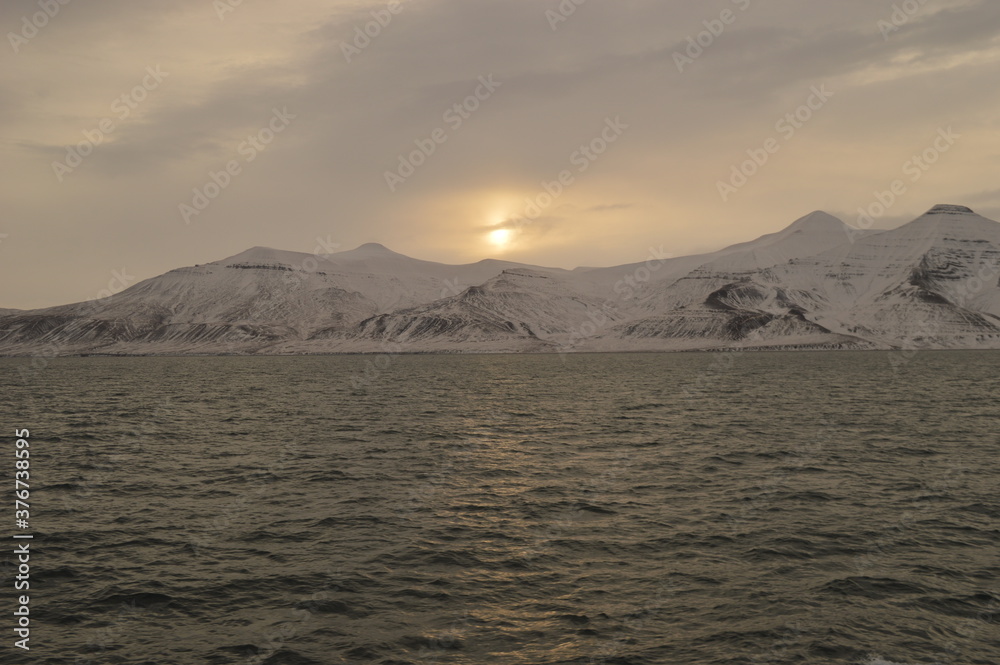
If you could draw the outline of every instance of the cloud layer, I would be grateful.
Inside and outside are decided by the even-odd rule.
[[[122,267],[139,280],[179,266],[216,260],[257,244],[311,252],[320,239],[348,248],[373,240],[413,256],[459,264],[492,255],[545,265],[612,265],[640,259],[653,244],[678,255],[738,242],[781,228],[812,209],[825,209],[851,222],[897,179],[907,187],[877,224],[893,227],[939,202],[968,203],[987,216],[1000,217],[997,66],[1000,61],[1000,4],[982,1],[843,2],[724,0],[706,3],[627,0],[456,0],[262,3],[203,0],[95,3],[16,0],[0,7],[0,24],[7,34],[0,84],[0,135],[3,139],[0,239],[0,307],[38,307],[94,297]],[[959,138],[916,175],[905,166],[932,148],[940,130],[949,128]],[[490,245],[490,229],[516,228],[510,247]],[[813,93],[819,88],[831,93],[820,105]],[[610,141],[609,122],[625,128]]]

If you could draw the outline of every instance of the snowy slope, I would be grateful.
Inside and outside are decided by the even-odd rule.
[[[863,236],[870,232],[853,230],[837,218],[824,212],[816,211],[799,219],[780,231],[762,236],[754,240],[729,246],[711,253],[661,259],[662,248],[650,248],[650,258],[643,262],[608,268],[578,269],[573,273],[580,288],[595,295],[619,299],[624,295],[645,300],[650,307],[657,308],[657,294],[699,269],[704,273],[713,272],[735,275],[780,264],[794,258],[811,256],[844,243],[850,238],[849,232]],[[634,292],[622,285],[622,280],[630,276],[643,278]]]
[[[715,280],[720,285],[733,279],[733,275],[771,266],[794,257],[811,255],[848,240],[847,226],[825,213],[812,213],[779,232],[709,254],[665,259],[653,256],[646,262],[604,269],[581,269],[570,272],[525,268],[506,270],[499,276],[465,292],[418,307],[402,309],[365,320],[355,331],[327,330],[316,337],[329,340],[323,347],[332,350],[364,349],[374,342],[394,344],[411,351],[448,349],[457,344],[465,349],[528,350],[573,350],[594,348],[598,339],[614,327],[656,308],[655,300],[670,296],[671,290],[694,274],[729,264]],[[678,333],[696,340],[700,331],[696,328]],[[791,330],[806,325],[796,319],[788,323]],[[655,335],[660,345],[667,336],[659,329]],[[283,347],[287,350],[303,350],[308,344]],[[720,338],[719,345],[733,341],[731,334]],[[719,321],[720,326],[740,325],[727,321]],[[776,323],[767,329],[780,330]],[[701,294],[703,298],[716,286]]]
[[[731,246],[711,255],[705,255],[703,261],[669,284],[654,285],[643,294],[642,306],[645,311],[662,313],[667,310],[704,301],[714,291],[756,272],[802,258],[810,257],[849,242],[851,229],[839,219],[826,213],[817,211],[797,220],[782,231],[763,236],[753,241]]]
[[[391,340],[414,350],[423,349],[432,350],[454,342],[495,342],[523,350],[553,350],[589,321],[601,320],[603,300],[580,292],[572,279],[562,274],[537,269],[520,268],[507,270],[479,286],[471,287],[460,294],[418,307],[381,315],[362,322],[356,332],[359,338]],[[602,316],[616,316],[613,312]]]
[[[455,266],[413,259],[376,244],[323,256],[256,247],[221,261],[171,271],[140,283],[108,299],[30,311],[0,310],[0,355],[56,354],[303,353],[405,351],[478,352],[805,348],[1000,348],[1000,225],[959,206],[942,205],[896,230],[857,234],[827,213],[813,212],[779,231],[708,254],[673,258],[652,256],[648,261],[623,266],[566,271],[493,260]]]
[[[346,328],[376,314],[432,301],[483,281],[519,264],[486,260],[472,265],[452,266],[412,259],[372,243],[353,250],[322,256],[257,247],[214,263],[175,270],[139,283],[107,299],[26,312],[0,319],[0,353],[23,353],[40,344],[50,346],[62,353],[224,353],[257,352],[283,341],[306,339],[319,329]]]
[[[813,313],[810,319],[831,329],[848,332],[890,345],[917,344],[942,347],[997,346],[1000,339],[1000,225],[962,206],[939,205],[914,221],[896,229],[875,234],[802,261],[794,261],[761,274],[761,281],[772,284],[794,284],[797,288],[791,299],[804,309]]]
[[[804,312],[787,296],[788,286],[753,284],[753,277],[767,269],[818,254],[849,242],[851,229],[840,220],[824,212],[816,211],[800,219],[781,231],[721,250],[673,282],[652,285],[642,296],[639,305],[642,315],[616,327],[593,344],[603,348],[655,349],[662,348],[802,348],[874,348],[879,345],[826,329],[804,317]]]

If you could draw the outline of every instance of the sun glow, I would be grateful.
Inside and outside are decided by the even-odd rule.
[[[510,229],[499,228],[489,232],[488,237],[490,243],[499,248],[502,248],[508,245],[511,241],[512,237],[512,233]]]

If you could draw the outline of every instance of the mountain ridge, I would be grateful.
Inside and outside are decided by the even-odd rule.
[[[411,258],[376,242],[322,256],[257,246],[215,262],[167,271],[103,300],[22,311],[0,309],[0,355],[49,355],[282,354],[377,352],[387,347],[416,352],[529,352],[789,349],[1000,348],[1000,225],[959,204],[938,204],[914,220],[893,230],[859,232],[830,214],[815,210],[776,232],[704,254],[672,258],[656,251],[646,261],[612,267],[566,270],[486,258],[471,264],[451,265]]]

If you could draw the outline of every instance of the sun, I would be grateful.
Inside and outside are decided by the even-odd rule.
[[[490,243],[499,248],[505,247],[512,241],[512,231],[509,229],[499,228],[501,229],[496,229],[489,232],[488,237]]]

